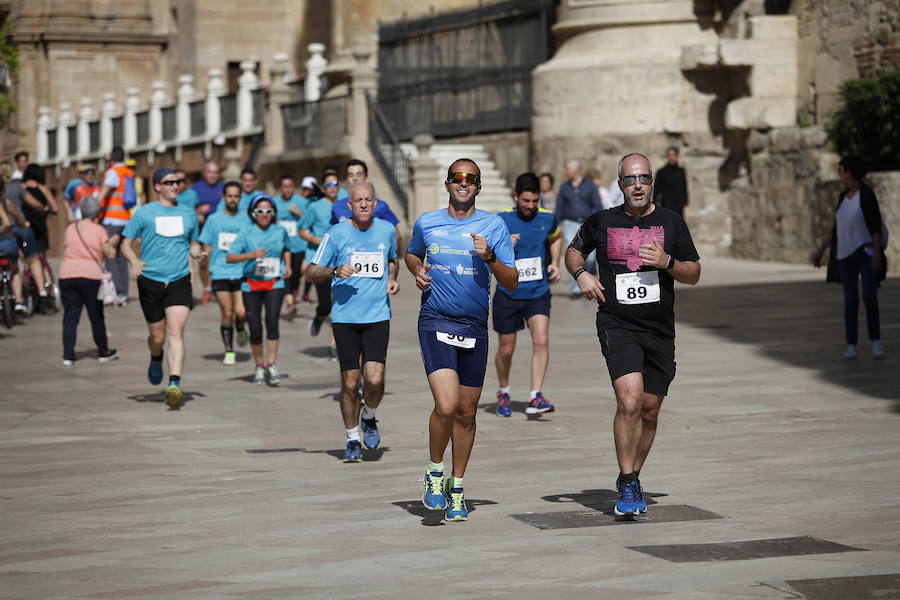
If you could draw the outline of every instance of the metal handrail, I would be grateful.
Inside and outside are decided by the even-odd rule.
[[[399,140],[377,103],[367,91],[366,96],[369,112],[369,148],[386,178],[395,196],[400,203],[405,214],[408,214],[410,171],[409,161],[399,145]]]

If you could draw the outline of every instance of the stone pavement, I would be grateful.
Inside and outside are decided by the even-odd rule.
[[[198,306],[188,322],[187,403],[181,411],[166,411],[162,389],[146,383],[145,329],[137,302],[107,312],[111,343],[121,351],[121,360],[102,366],[93,359],[86,315],[79,332],[80,363],[72,369],[61,367],[59,316],[41,316],[0,335],[0,491],[0,598],[165,598],[575,598],[899,598],[900,585],[900,279],[889,279],[880,292],[886,359],[874,361],[865,343],[856,362],[842,360],[842,305],[840,288],[823,284],[824,272],[801,266],[720,260],[704,260],[700,286],[678,290],[678,376],[663,407],[659,435],[642,476],[652,502],[646,522],[618,523],[610,517],[617,471],[611,432],[614,401],[595,333],[591,303],[565,297],[565,284],[557,284],[551,331],[551,367],[545,390],[558,411],[533,420],[521,412],[527,390],[530,343],[522,337],[513,372],[514,417],[500,420],[493,413],[496,376],[489,367],[474,452],[466,477],[470,522],[445,523],[420,505],[430,399],[413,330],[418,294],[405,270],[395,305],[385,399],[378,413],[385,446],[357,465],[340,462],[344,442],[337,401],[338,367],[327,358],[327,337],[310,338],[305,330],[311,306],[291,323],[282,320],[281,388],[253,387],[249,352],[240,353],[237,367],[222,367],[216,305]]]

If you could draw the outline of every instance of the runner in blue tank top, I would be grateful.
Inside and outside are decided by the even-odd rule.
[[[549,359],[549,322],[551,299],[549,283],[559,280],[562,240],[555,214],[539,207],[540,181],[535,173],[523,173],[516,179],[514,196],[515,206],[499,213],[509,230],[514,247],[519,278],[518,288],[512,292],[498,284],[493,297],[492,315],[493,327],[499,337],[499,346],[495,359],[500,389],[497,395],[497,415],[508,418],[512,411],[510,396],[509,374],[518,331],[527,325],[531,333],[533,350],[531,364],[531,394],[525,409],[525,414],[534,415],[554,411],[554,406],[545,399],[541,391]]]
[[[342,384],[341,409],[346,435],[345,463],[362,461],[361,448],[377,449],[382,441],[376,425],[375,411],[382,399],[384,391],[384,375],[391,314],[389,296],[398,293],[395,228],[389,223],[374,217],[376,202],[374,188],[370,182],[360,181],[352,185],[350,191],[351,218],[335,225],[324,235],[306,275],[313,282],[330,281],[332,289],[332,326],[339,358]],[[364,374],[363,394],[365,405],[361,415],[358,394],[361,377],[361,363]]]
[[[468,520],[463,491],[463,477],[474,441],[476,412],[485,373],[488,346],[487,321],[491,273],[507,290],[515,290],[518,282],[514,253],[507,227],[499,217],[475,208],[475,198],[481,190],[480,169],[471,159],[459,159],[450,165],[445,186],[449,194],[448,209],[425,213],[416,220],[406,256],[407,267],[415,277],[417,286],[423,292],[418,325],[420,346],[435,405],[429,420],[430,460],[426,472],[423,502],[430,510],[445,510],[447,520]],[[452,440],[452,476],[444,483],[443,454]]]
[[[232,244],[240,232],[252,224],[246,213],[238,212],[240,196],[240,185],[233,180],[223,185],[223,212],[217,212],[208,216],[199,239],[204,246],[204,250],[211,253],[210,263],[211,285],[220,309],[221,317],[220,331],[225,348],[223,364],[227,366],[234,366],[236,359],[233,343],[234,329],[237,329],[239,345],[246,345],[247,336],[244,327],[246,315],[241,289],[243,267],[240,263],[228,264],[226,258]]]

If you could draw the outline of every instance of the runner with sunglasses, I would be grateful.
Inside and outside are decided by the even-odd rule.
[[[223,187],[223,200],[224,210],[209,215],[199,237],[205,251],[212,254],[210,260],[211,286],[220,309],[221,317],[220,330],[225,349],[222,363],[227,366],[234,366],[236,359],[233,342],[235,329],[237,330],[238,342],[242,346],[246,344],[246,333],[244,327],[246,319],[246,311],[241,290],[243,275],[243,264],[229,264],[226,260],[227,254],[238,234],[252,224],[247,214],[238,211],[241,189],[237,181],[229,181]]]
[[[270,386],[278,386],[281,378],[276,364],[279,341],[279,318],[285,291],[285,280],[291,276],[290,253],[287,234],[284,228],[274,223],[275,217],[274,202],[270,197],[262,194],[249,201],[248,214],[253,224],[243,229],[232,242],[225,261],[230,264],[243,263],[245,281],[240,285],[250,330],[250,342],[256,367],[253,382],[258,385],[265,385],[267,375]],[[264,357],[262,343],[262,313],[265,306],[266,352]]]
[[[618,163],[618,184],[624,195],[624,204],[590,215],[575,236],[566,252],[566,265],[586,299],[598,300],[596,327],[617,402],[614,424],[615,447],[620,471],[617,481],[618,498],[614,510],[617,515],[643,514],[648,508],[638,476],[653,443],[661,404],[675,375],[674,280],[694,286],[700,278],[699,257],[683,218],[675,212],[652,203],[653,180],[650,162],[644,155],[633,153],[625,156]],[[585,270],[585,258],[596,249],[600,278]]]
[[[181,377],[185,354],[183,331],[193,303],[191,286],[189,257],[200,259],[205,257],[198,240],[199,230],[196,214],[192,209],[176,204],[179,182],[175,171],[163,168],[156,171],[151,179],[159,201],[143,205],[135,212],[122,232],[121,252],[130,265],[137,280],[140,302],[149,330],[148,342],[151,358],[147,376],[151,384],[158,385],[163,379],[163,346],[168,341],[169,386],[166,391],[166,402],[172,409],[182,404]],[[135,253],[132,242],[141,239],[140,258]]]
[[[506,290],[516,290],[518,283],[518,273],[508,228],[500,217],[475,208],[475,198],[481,190],[480,169],[471,159],[459,159],[450,165],[445,183],[449,198],[448,208],[422,214],[415,223],[406,256],[406,264],[422,294],[418,323],[418,335],[424,364],[435,405],[429,420],[429,461],[424,478],[425,488],[423,503],[430,510],[446,510],[447,520],[461,521],[469,519],[463,491],[463,477],[474,442],[476,413],[485,374],[488,351],[487,323],[491,273]],[[447,477],[445,486],[443,458],[447,445],[452,442],[452,477]]]

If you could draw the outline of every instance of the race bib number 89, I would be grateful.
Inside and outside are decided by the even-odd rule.
[[[436,332],[436,338],[440,342],[464,349],[471,349],[475,347],[476,343],[476,338],[465,337],[460,335],[440,332]]]
[[[619,303],[628,305],[660,302],[660,292],[658,270],[616,274],[616,297]]]

